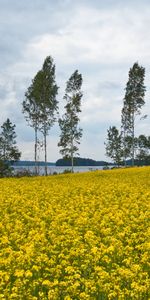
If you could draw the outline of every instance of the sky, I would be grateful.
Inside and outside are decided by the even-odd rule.
[[[150,1],[125,0],[54,0],[0,0],[0,126],[9,118],[13,124],[16,124],[17,144],[22,153],[21,160],[34,160],[34,129],[29,127],[22,113],[22,102],[25,97],[25,93],[35,75],[42,67],[44,61],[47,56],[52,56],[56,69],[56,81],[59,88],[59,93],[57,99],[59,103],[59,115],[62,116],[65,103],[63,98],[67,81],[76,69],[82,74],[83,80],[82,89],[83,93],[79,127],[83,128],[83,135],[79,149],[80,157],[92,158],[98,160],[109,160],[105,155],[105,143],[107,136],[107,129],[112,126],[120,127],[121,112],[129,70],[135,62],[144,67],[146,72],[145,77],[146,92],[145,97],[145,105],[142,109],[141,116],[137,117],[135,129],[136,135],[143,134],[149,135],[150,121],[149,111],[150,107]],[[47,148],[48,148],[48,161],[54,162],[61,157],[58,146],[60,131],[57,122],[49,132]],[[149,114],[146,120],[140,120],[143,114]],[[42,150],[39,154],[39,159],[43,160],[44,156]]]

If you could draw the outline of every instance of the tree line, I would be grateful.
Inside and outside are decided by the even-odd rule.
[[[144,84],[145,74],[145,69],[136,62],[133,66],[129,71],[128,79],[125,90],[125,95],[123,101],[123,106],[121,112],[121,125],[119,130],[116,126],[110,126],[107,132],[107,139],[105,143],[106,151],[106,155],[112,159],[118,165],[126,165],[127,159],[131,159],[132,166],[134,166],[136,158],[136,163],[150,164],[150,136],[146,136],[142,134],[137,137],[135,135],[135,124],[137,116],[141,114],[141,110],[145,103],[145,94],[146,88]],[[141,117],[141,120],[147,118],[147,114]]]
[[[41,147],[44,149],[45,175],[47,175],[47,138],[49,131],[58,119],[60,130],[60,140],[58,144],[60,148],[60,153],[66,158],[70,157],[71,159],[72,172],[73,172],[74,160],[74,155],[78,153],[78,148],[82,134],[82,130],[79,126],[79,114],[81,111],[81,99],[83,95],[81,88],[82,86],[82,76],[76,69],[70,77],[66,84],[64,99],[66,104],[64,108],[65,112],[62,117],[58,117],[58,104],[57,97],[59,88],[55,79],[55,65],[52,57],[48,56],[44,61],[42,68],[36,74],[26,92],[22,105],[22,111],[29,126],[31,126],[34,130],[34,149],[35,171],[36,175],[38,172],[38,151]],[[19,159],[22,154],[14,147],[16,135],[14,130],[16,125],[11,124],[9,119],[3,124],[2,128],[7,122],[7,131],[12,130],[14,134],[11,137],[5,136],[5,140],[11,150],[15,151],[14,156],[10,155],[7,156],[3,155],[4,150],[3,137],[3,131],[0,135],[0,162],[7,170],[10,164]],[[43,135],[43,142],[39,138],[39,133]],[[19,154],[17,155],[17,150]]]
[[[58,112],[58,102],[57,97],[59,88],[56,82],[55,75],[55,65],[52,57],[48,56],[44,61],[43,65],[32,80],[30,85],[26,90],[24,99],[22,103],[22,111],[26,120],[28,125],[32,127],[34,131],[34,150],[35,174],[38,174],[38,152],[41,147],[44,151],[45,171],[45,175],[47,175],[47,137],[50,130],[57,120],[60,128],[60,139],[58,145],[60,148],[60,152],[65,159],[70,158],[71,162],[72,170],[74,165],[75,155],[78,155],[78,150],[82,134],[82,130],[79,126],[81,107],[81,100],[83,95],[82,90],[82,76],[76,69],[66,83],[64,98],[65,104],[64,109],[64,113],[60,118]],[[138,137],[135,136],[135,123],[137,115],[141,115],[141,110],[145,102],[144,98],[146,89],[144,84],[145,72],[144,68],[135,63],[129,71],[129,77],[126,85],[121,114],[121,123],[120,130],[114,126],[110,126],[107,132],[107,139],[105,143],[106,151],[106,155],[112,159],[117,165],[126,164],[127,159],[131,159],[133,166],[136,159],[150,165],[150,136],[141,135]],[[0,166],[1,172],[7,173],[10,169],[10,165],[15,161],[20,159],[21,154],[16,145],[16,139],[15,126],[8,118],[1,127],[0,140]],[[40,140],[39,135],[43,134],[43,141]],[[148,117],[145,116],[140,119]]]

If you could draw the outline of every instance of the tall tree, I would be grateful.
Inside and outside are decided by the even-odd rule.
[[[2,130],[0,134],[0,160],[7,163],[8,161],[11,163],[20,159],[21,154],[16,145],[16,139],[15,124],[13,125],[9,118],[3,123],[3,124],[1,127]]]
[[[109,129],[107,131],[107,140],[105,144],[106,148],[106,155],[111,158],[114,162],[115,163],[119,166],[121,164],[122,164],[123,151],[122,150],[122,137],[118,130],[115,126],[111,126],[113,127],[109,127]]]
[[[38,138],[37,133],[39,129],[44,137],[44,141],[45,163],[45,175],[47,175],[47,136],[50,129],[53,125],[56,120],[56,113],[58,109],[58,102],[56,98],[58,91],[58,87],[55,81],[55,66],[52,57],[48,56],[45,60],[43,65],[42,70],[38,71],[31,85],[28,89],[25,95],[26,99],[23,101],[23,111],[28,122],[34,128],[35,134],[35,159],[36,171],[37,169],[37,158]]]
[[[55,80],[55,66],[52,57],[48,56],[45,60],[42,69],[38,74],[39,85],[38,86],[38,100],[40,112],[40,129],[43,134],[44,138],[44,142],[45,162],[45,175],[47,175],[47,136],[50,129],[54,124],[56,120],[56,114],[58,110],[58,102],[56,99],[56,97],[58,93],[58,87]]]
[[[60,137],[60,141],[57,145],[62,148],[59,152],[64,156],[62,157],[67,157],[71,158],[71,162],[72,170],[73,173],[74,159],[74,155],[77,154],[78,148],[79,143],[80,145],[80,140],[82,136],[82,129],[78,127],[79,120],[79,114],[81,111],[81,99],[83,95],[81,90],[82,82],[82,75],[76,70],[71,76],[67,82],[66,87],[65,94],[64,98],[67,103],[65,106],[65,112],[63,116],[59,120],[59,124],[61,132]]]
[[[145,79],[145,69],[136,62],[133,66],[129,71],[129,77],[125,90],[125,96],[123,101],[122,116],[122,121],[121,119],[122,124],[122,128],[124,143],[124,159],[126,160],[127,153],[130,152],[132,161],[132,165],[134,165],[135,145],[134,143],[135,139],[135,120],[136,116],[140,114],[142,106],[145,104],[144,98],[145,94],[144,77]],[[126,137],[130,135],[132,143],[131,150],[132,151],[127,151],[129,150],[126,146]]]
[[[38,93],[39,87],[39,73],[37,73],[31,84],[28,88],[25,94],[25,98],[22,104],[23,108],[23,112],[25,116],[25,118],[29,125],[30,126],[34,128],[35,138],[34,156],[35,164],[35,171],[36,175],[38,173],[37,168],[37,157],[38,139],[38,133],[40,116],[40,112],[38,103],[39,101]]]

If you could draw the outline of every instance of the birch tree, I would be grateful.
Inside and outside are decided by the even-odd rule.
[[[34,152],[35,170],[35,174],[37,174],[38,173],[37,168],[37,156],[38,138],[38,133],[40,117],[39,102],[39,92],[38,94],[39,88],[39,72],[38,72],[32,81],[31,85],[28,88],[25,94],[25,98],[22,104],[23,108],[23,113],[25,116],[26,121],[27,121],[29,126],[31,126],[34,130]]]
[[[45,60],[42,68],[36,75],[30,86],[25,94],[26,98],[23,102],[23,111],[25,115],[27,122],[28,120],[29,125],[33,127],[35,132],[35,157],[36,173],[37,171],[37,158],[38,138],[37,134],[38,130],[42,132],[44,140],[44,149],[45,171],[45,175],[47,175],[47,137],[50,129],[53,125],[56,120],[56,113],[58,109],[58,102],[56,98],[58,91],[58,87],[55,80],[55,66],[52,57],[48,56]]]
[[[123,101],[122,116],[122,123],[121,125],[123,134],[124,146],[124,161],[128,155],[131,155],[132,163],[133,166],[134,164],[135,148],[135,124],[136,116],[140,114],[141,114],[141,109],[142,107],[145,103],[144,99],[145,93],[144,79],[145,77],[145,69],[136,62],[133,66],[129,71],[129,77],[125,90],[125,96]],[[128,140],[130,139],[126,137],[131,137],[131,148],[130,152],[126,142]]]
[[[40,111],[40,131],[42,132],[44,139],[44,148],[45,170],[45,175],[47,175],[47,138],[49,131],[54,124],[56,120],[56,117],[58,109],[58,102],[56,99],[56,97],[58,93],[58,87],[55,80],[55,66],[53,60],[51,56],[48,56],[45,60],[41,71],[39,71],[39,81],[37,97],[39,98],[38,103]]]
[[[77,150],[78,152],[81,136],[82,138],[82,130],[78,125],[80,120],[79,118],[79,114],[81,111],[81,99],[83,95],[81,90],[82,82],[82,75],[76,70],[71,76],[67,82],[66,87],[64,99],[66,102],[64,115],[59,120],[59,124],[61,132],[60,137],[60,141],[58,144],[59,147],[61,147],[60,153],[65,157],[71,158],[71,163],[72,171],[73,173],[74,161],[74,155],[76,154],[78,155]]]

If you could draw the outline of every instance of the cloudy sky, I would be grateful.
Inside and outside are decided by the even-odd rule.
[[[83,89],[82,109],[80,127],[84,129],[80,147],[80,156],[101,160],[106,160],[104,143],[106,139],[108,127],[114,125],[120,127],[120,114],[129,70],[136,61],[146,69],[145,83],[147,90],[145,99],[146,104],[142,111],[143,115],[148,113],[148,119],[141,121],[138,117],[136,123],[136,133],[149,135],[150,121],[149,113],[150,109],[150,14],[150,0],[104,0],[54,0],[0,0],[0,125],[9,117],[12,122],[16,124],[17,141],[19,148],[22,152],[22,159],[32,160],[34,156],[33,149],[34,131],[27,124],[22,113],[22,103],[26,89],[37,72],[41,67],[46,56],[51,55],[56,66],[56,80],[59,88],[60,116],[64,105],[63,98],[66,81],[77,68],[83,77]],[[59,141],[59,128],[57,124],[49,131],[48,144],[48,161],[56,161],[60,156],[57,145]]]

